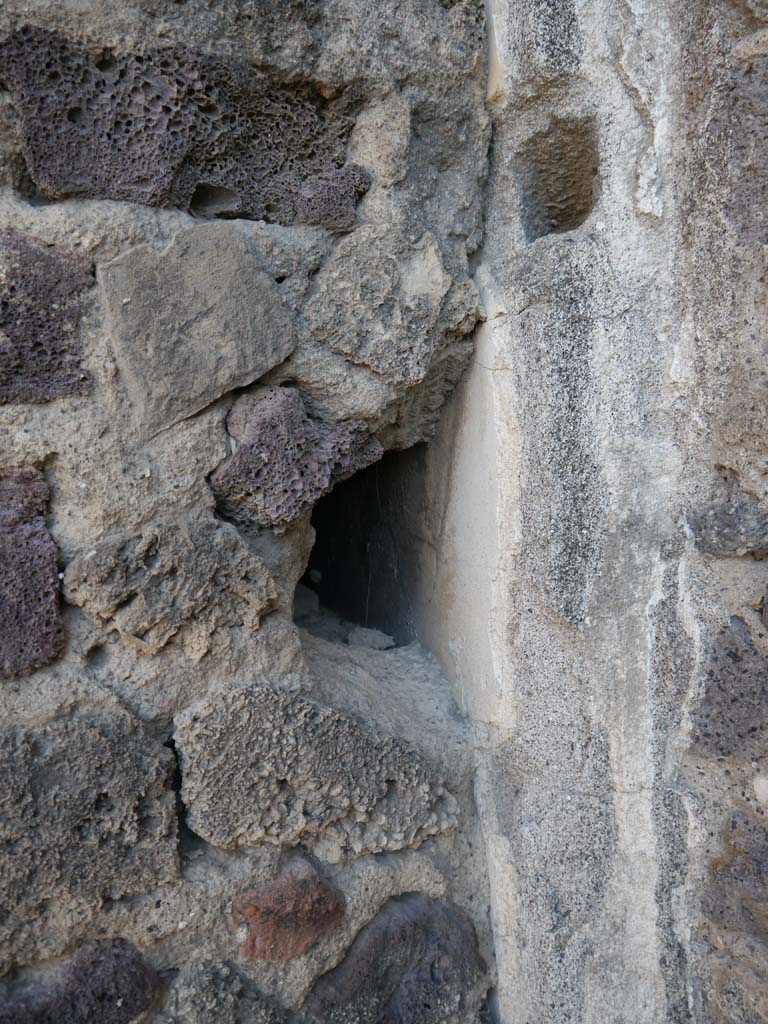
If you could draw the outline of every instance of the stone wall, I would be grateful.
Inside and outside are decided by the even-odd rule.
[[[437,661],[416,642],[404,645],[326,613],[301,580],[314,541],[311,513],[318,498],[389,451],[425,441],[434,431],[441,406],[468,364],[482,310],[468,264],[482,241],[482,195],[490,131],[485,105],[484,11],[475,0],[392,3],[93,3],[7,3],[0,12],[0,663],[3,712],[0,739],[0,1021],[30,1024],[113,1022],[475,1022],[495,979],[485,859],[473,792],[474,761],[468,729]]]
[[[761,424],[766,411],[764,226],[768,7],[762,0],[382,0],[281,0],[277,3],[7,0],[0,10],[0,955],[0,1023],[239,1024],[751,1024],[768,1019],[768,714],[768,490]]]
[[[493,2],[488,3],[489,101],[494,133],[486,206],[486,239],[474,272],[488,318],[478,330],[475,355],[429,446],[371,470],[385,495],[383,512],[369,513],[382,542],[370,578],[389,578],[395,551],[405,594],[400,618],[390,626],[420,637],[444,665],[460,705],[471,719],[477,760],[476,793],[487,849],[498,979],[498,1018],[506,1024],[585,1022],[745,1024],[768,1020],[765,716],[766,467],[761,429],[765,400],[764,141],[768,6],[757,2]]]

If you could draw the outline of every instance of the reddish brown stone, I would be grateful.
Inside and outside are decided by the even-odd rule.
[[[292,861],[275,880],[240,894],[233,902],[232,910],[234,927],[247,926],[248,933],[241,951],[243,957],[260,960],[283,961],[301,956],[313,945],[333,932],[340,924],[344,911],[342,899],[335,889],[323,881],[308,861],[298,860]]]

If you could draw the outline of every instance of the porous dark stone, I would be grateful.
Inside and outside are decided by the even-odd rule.
[[[371,179],[366,171],[354,164],[307,180],[300,190],[297,206],[298,221],[306,224],[322,226],[340,231],[353,229],[356,222],[356,202],[368,189]]]
[[[703,505],[689,514],[688,521],[699,550],[717,556],[741,556],[749,554],[762,559],[768,554],[768,514],[762,509],[756,496],[741,489],[737,477],[729,473],[722,481],[717,493],[709,503]]]
[[[177,206],[219,216],[255,218],[288,225],[296,220],[299,194],[308,181],[315,181],[316,198],[305,195],[303,208],[313,224],[325,209],[334,227],[352,228],[354,205],[363,188],[364,172],[333,175],[343,164],[352,118],[326,110],[321,96],[309,87],[285,86],[244,63],[231,62],[174,47],[137,54],[119,54],[107,49],[93,50],[46,29],[26,26],[8,36],[0,46],[0,80],[11,93],[21,121],[24,153],[33,182],[49,197],[79,196],[126,200],[156,206]]]
[[[694,716],[691,747],[692,753],[714,757],[737,757],[745,760],[764,756],[768,739],[768,661],[756,648],[746,624],[735,616],[717,637],[710,652],[706,670],[707,682],[703,698]]]
[[[83,297],[95,280],[91,262],[78,253],[8,229],[0,232],[0,404],[15,402],[41,403],[86,391],[91,386],[91,375],[80,366],[80,345],[77,331],[83,310]]]
[[[64,637],[59,605],[58,551],[55,543],[44,522],[43,515],[49,496],[48,487],[41,473],[33,469],[0,471],[0,679],[27,674],[51,661],[61,653]]]
[[[341,922],[344,912],[344,904],[335,889],[323,881],[309,862],[302,859],[296,859],[274,880],[240,894],[232,904],[233,925],[246,927],[247,933],[241,952],[244,957],[257,960],[284,961],[301,956],[313,945],[336,930]]]
[[[378,460],[383,453],[382,447],[361,422],[324,423],[307,415],[299,389],[275,387],[259,389],[240,398],[229,415],[228,430],[238,443],[237,451],[219,466],[209,479],[222,512],[236,522],[271,527],[285,527],[311,509],[314,502],[339,482]]]
[[[316,982],[303,1006],[313,1019],[324,1024],[437,1024],[450,1019],[464,1008],[468,996],[485,974],[485,965],[479,953],[474,926],[466,914],[450,903],[414,894],[410,894],[389,901],[369,925],[358,935],[343,962]]]
[[[171,784],[175,762],[170,751],[150,737],[128,713],[114,708],[109,713],[68,716],[31,728],[5,727],[0,733],[0,905],[4,909],[0,930],[0,973],[14,963],[29,963],[58,956],[72,945],[72,934],[108,901],[146,892],[175,881],[178,875],[175,799]]]
[[[149,1008],[162,986],[158,975],[137,949],[125,940],[116,939],[86,944],[65,967],[58,979],[35,997],[0,1009],[0,1024],[127,1024]]]

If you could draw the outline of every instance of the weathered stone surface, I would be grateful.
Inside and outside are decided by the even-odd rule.
[[[171,752],[150,739],[128,714],[114,711],[108,717],[94,713],[57,720],[38,728],[6,728],[0,735],[0,900],[8,912],[0,927],[0,960],[24,962],[60,953],[70,943],[70,928],[99,907],[103,901],[143,892],[171,881],[177,874],[175,801],[170,786],[174,764]]]
[[[290,611],[314,539],[311,507],[326,488],[381,453],[425,438],[468,360],[478,308],[469,261],[481,242],[489,125],[485,107],[484,11],[481,0],[312,1],[271,4],[81,0],[71,4],[6,0],[0,6],[0,224],[73,250],[95,265],[98,288],[76,326],[92,388],[61,401],[0,406],[0,465],[44,465],[54,497],[49,514],[66,578],[67,656],[24,681],[3,684],[4,729],[32,739],[25,769],[39,809],[26,815],[14,834],[12,892],[0,894],[9,930],[2,963],[19,971],[0,985],[15,997],[56,973],[56,961],[94,938],[124,937],[151,958],[166,987],[141,1024],[238,1024],[292,1020],[316,978],[339,963],[357,933],[392,896],[414,891],[476,907],[483,949],[490,951],[483,847],[472,804],[472,746],[444,677],[410,651],[373,666],[371,648],[343,646],[353,658],[328,659],[322,682],[313,673]],[[336,901],[293,903],[302,928],[282,927],[289,901],[274,896],[269,916],[272,961],[242,954],[248,921],[233,929],[233,900],[279,878],[286,846],[303,844],[325,862],[318,872],[343,897],[344,915],[335,928]],[[229,455],[242,458],[244,505],[252,501],[248,458],[267,452],[261,478],[277,482],[270,513],[223,522],[208,480]],[[282,384],[296,415],[237,436],[241,393]],[[238,687],[280,689],[280,697],[247,703]],[[180,720],[177,771],[165,746],[175,719]],[[477,1004],[471,1001],[451,1024],[475,1024]],[[26,805],[14,790],[7,799],[20,815]],[[338,249],[363,230],[361,245]],[[210,718],[191,724],[202,703]]]
[[[726,820],[723,830],[723,854],[714,860],[710,868],[712,884],[705,897],[705,908],[711,918],[719,923],[744,931],[755,931],[768,942],[768,827],[752,814],[739,809],[733,809]]]
[[[294,695],[258,686],[231,691],[214,701],[208,700],[194,704],[176,719],[176,743],[181,755],[183,796],[191,828],[210,843],[228,849],[268,842],[281,845],[322,844],[325,856],[336,858],[420,845],[426,838],[449,830],[456,824],[456,802],[419,754],[392,737],[376,738],[351,718]]]
[[[326,423],[309,418],[297,388],[260,388],[239,398],[229,415],[228,431],[238,443],[235,453],[218,467],[209,479],[223,513],[237,522],[284,528],[310,510],[315,501],[338,483],[380,458],[384,450],[361,422]]]
[[[697,937],[708,957],[701,988],[701,1019],[718,1024],[748,1024],[763,1020],[768,1009],[768,971],[766,967],[766,955],[768,951],[768,829],[758,816],[742,806],[731,808],[722,827],[722,848],[709,865],[707,885],[703,893],[702,906],[706,920]]]
[[[312,696],[318,702],[337,709],[361,722],[372,723],[379,734],[394,737],[417,750],[435,767],[451,793],[458,793],[471,779],[474,769],[466,720],[456,702],[444,672],[436,659],[418,643],[398,646],[387,645],[388,637],[370,630],[359,630],[321,608],[318,614],[307,616],[302,620],[302,648],[313,683]],[[371,533],[372,542],[377,543],[377,534]],[[362,594],[358,607],[366,600]]]
[[[429,438],[437,425],[439,410],[465,370],[474,348],[471,333],[482,315],[476,287],[463,273],[452,275],[437,240],[428,232],[412,241],[391,225],[365,224],[340,242],[315,279],[315,286],[306,303],[307,334],[289,359],[270,376],[269,382],[299,385],[311,410],[329,419],[365,420],[386,448],[404,448]]]
[[[761,559],[768,555],[768,514],[762,507],[756,496],[742,490],[739,486],[738,476],[731,473],[721,479],[717,494],[709,504],[695,509],[688,518],[697,546],[706,553],[721,556],[742,556],[749,553]]]
[[[123,639],[141,653],[155,654],[173,641],[189,656],[199,661],[210,649],[217,631],[238,628],[255,632],[263,615],[270,610],[276,597],[275,583],[263,562],[249,551],[233,527],[210,518],[193,516],[152,522],[135,535],[107,538],[69,563],[63,580],[67,601],[83,607],[94,620],[118,631]]]
[[[456,282],[446,270],[436,239],[426,233],[414,244],[387,227],[366,225],[339,243],[329,263],[318,273],[316,288],[306,311],[312,337],[353,362],[384,376],[397,385],[409,387],[426,379],[432,363],[473,329],[481,314],[477,292],[471,281]],[[362,307],[368,311],[362,318],[358,312]]]
[[[224,962],[213,962],[187,965],[180,971],[171,988],[166,1004],[166,1011],[158,1016],[158,1024],[175,1024],[179,1021],[189,1024],[277,1024],[288,1024],[289,1017],[281,1008],[267,998],[231,964]]]
[[[715,639],[706,664],[706,686],[700,705],[694,714],[691,749],[695,753],[713,757],[737,757],[746,759],[763,757],[768,739],[768,661],[756,648],[746,623],[734,617]]]
[[[58,552],[55,542],[46,527],[43,516],[48,504],[49,491],[43,475],[36,469],[0,470],[0,679],[27,674],[51,661],[60,654],[64,644],[64,635],[59,606]]]
[[[474,927],[467,914],[450,904],[413,893],[387,903],[370,925],[358,935],[341,965],[318,979],[303,1007],[313,1019],[324,1024],[399,1024],[441,1024],[453,1020],[479,997],[475,988],[485,975],[485,965],[479,953]]]
[[[85,293],[95,282],[91,261],[81,254],[8,229],[0,232],[0,403],[21,402],[45,402],[68,395],[82,393],[90,387],[91,375],[80,366],[80,339],[78,333]]]
[[[76,956],[65,966],[60,975],[32,998],[12,1000],[7,1008],[0,1007],[0,1024],[94,1024],[98,1021],[104,1024],[128,1024],[150,1007],[161,988],[160,978],[135,947],[122,939],[89,943],[82,947]]]
[[[352,120],[342,115],[328,118],[320,95],[309,87],[287,88],[241,61],[225,61],[185,49],[168,47],[141,54],[120,54],[106,47],[89,49],[58,34],[27,25],[6,38],[0,47],[3,84],[10,89],[21,120],[27,166],[36,184],[50,197],[82,196],[198,208],[205,212],[290,223],[296,218],[300,188],[310,179],[321,194],[309,210],[318,224],[326,214],[330,227],[350,228],[354,223],[354,203],[369,182],[361,174],[325,178],[342,164]]]
[[[250,384],[285,359],[295,345],[293,322],[274,282],[261,268],[244,235],[230,224],[206,224],[180,232],[162,254],[148,247],[138,247],[100,268],[99,277],[106,299],[115,356],[130,399],[143,429],[156,431],[197,412],[229,390]]]
[[[717,956],[713,958],[712,982],[702,994],[702,1019],[708,1024],[754,1024],[768,1019],[768,975],[737,957]]]
[[[259,960],[284,961],[301,956],[312,946],[329,935],[340,925],[344,912],[343,901],[335,889],[323,881],[309,862],[302,859],[293,859],[275,880],[240,894],[232,905],[233,925],[246,928],[246,936],[241,952],[242,957]]]
[[[370,185],[371,177],[363,168],[352,165],[307,180],[300,189],[297,204],[298,221],[306,224],[324,226],[338,231],[352,229],[356,223],[356,200],[365,193]]]

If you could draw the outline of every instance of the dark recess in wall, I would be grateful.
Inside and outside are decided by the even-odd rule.
[[[555,118],[546,129],[533,135],[526,141],[517,155],[517,172],[522,194],[522,220],[527,241],[531,242],[545,235],[573,230],[586,221],[594,206],[596,185],[599,162],[596,131],[591,119],[563,119]]]
[[[351,623],[387,632],[400,645],[418,639],[412,606],[412,595],[417,584],[417,563],[411,544],[415,533],[409,527],[411,514],[417,510],[426,448],[423,444],[401,452],[389,452],[378,462],[337,486],[316,504],[312,518],[316,539],[303,584],[317,593],[321,604]]]

